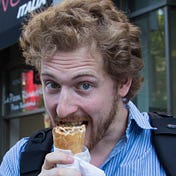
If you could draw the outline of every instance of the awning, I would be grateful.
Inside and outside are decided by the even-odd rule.
[[[41,8],[46,8],[51,5],[52,1],[53,0],[1,0],[0,3],[0,49],[2,49],[12,45],[18,41],[21,31],[21,25],[24,19],[30,11],[38,10]]]

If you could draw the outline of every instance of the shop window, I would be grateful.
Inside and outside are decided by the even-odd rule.
[[[37,110],[44,107],[43,103],[42,90],[39,80],[39,77],[35,70],[30,68],[17,68],[9,71],[6,75],[6,80],[7,78],[6,85],[6,89],[4,105],[5,109],[5,115],[14,115],[14,113],[26,112],[28,111]]]
[[[168,14],[169,12],[169,26],[170,42],[170,48],[169,46],[170,52],[170,59],[169,57],[170,63],[170,77],[171,75],[170,84],[170,89],[171,105],[171,113],[176,115],[176,20],[175,22],[176,14],[176,7],[169,7]]]
[[[130,7],[130,11],[134,11],[138,10],[142,8],[144,8],[151,5],[152,4],[157,3],[162,1],[156,0],[141,0],[143,1],[139,0],[128,0],[127,2],[128,4],[129,9]]]
[[[142,34],[141,32],[143,54],[143,58],[145,65],[145,67],[143,73],[145,80],[144,85],[137,98],[137,103],[139,107],[143,110],[148,111],[165,111],[167,108],[167,101],[166,78],[166,65],[165,46],[164,15],[165,17],[164,11],[163,9],[159,9],[157,10],[139,17],[137,17],[133,19],[136,24],[141,28]]]

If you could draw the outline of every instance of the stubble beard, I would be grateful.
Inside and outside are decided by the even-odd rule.
[[[106,121],[101,122],[101,119],[96,131],[93,130],[89,139],[89,143],[87,145],[88,149],[91,150],[92,150],[101,139],[106,136],[106,132],[107,132],[111,125],[114,121],[116,117],[116,114],[118,109],[117,104],[118,100],[116,99],[115,98],[112,104],[111,110]]]

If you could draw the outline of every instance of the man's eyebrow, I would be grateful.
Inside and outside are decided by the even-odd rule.
[[[78,79],[82,77],[92,77],[96,79],[97,77],[96,78],[95,74],[91,73],[80,73],[80,74],[73,76],[72,79]]]
[[[75,79],[75,81],[82,78],[82,79],[86,77],[88,77],[95,80],[99,78],[93,73],[89,73],[85,72],[87,73],[80,73],[73,75],[71,75],[70,79],[74,81]],[[42,72],[40,76],[43,77],[47,77],[51,79],[57,79],[57,76],[53,75],[52,74],[43,72],[43,74]]]
[[[42,71],[40,75],[43,76],[51,76],[48,74],[43,72]]]
[[[41,76],[45,76],[53,78],[55,78],[55,76],[51,74],[47,73],[44,73],[44,72],[39,75]]]

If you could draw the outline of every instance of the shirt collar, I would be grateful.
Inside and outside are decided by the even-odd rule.
[[[102,165],[101,168],[113,157],[117,155],[123,148],[126,145],[124,145],[127,141],[129,137],[130,133],[130,132],[134,126],[134,124],[140,128],[143,129],[155,129],[150,125],[148,113],[145,112],[141,113],[134,104],[130,101],[125,105],[127,109],[129,114],[128,117],[128,125],[124,136],[121,137],[121,138],[111,152],[109,156],[106,160]],[[136,122],[135,123],[134,122],[132,126],[132,121]]]
[[[137,108],[132,102],[133,101],[129,101],[127,105],[126,106],[127,110],[128,108],[129,116],[129,122],[128,124],[130,125],[132,120],[134,120],[139,127],[143,129],[156,129],[154,128],[150,125],[149,117],[148,113],[144,112],[141,113]]]

